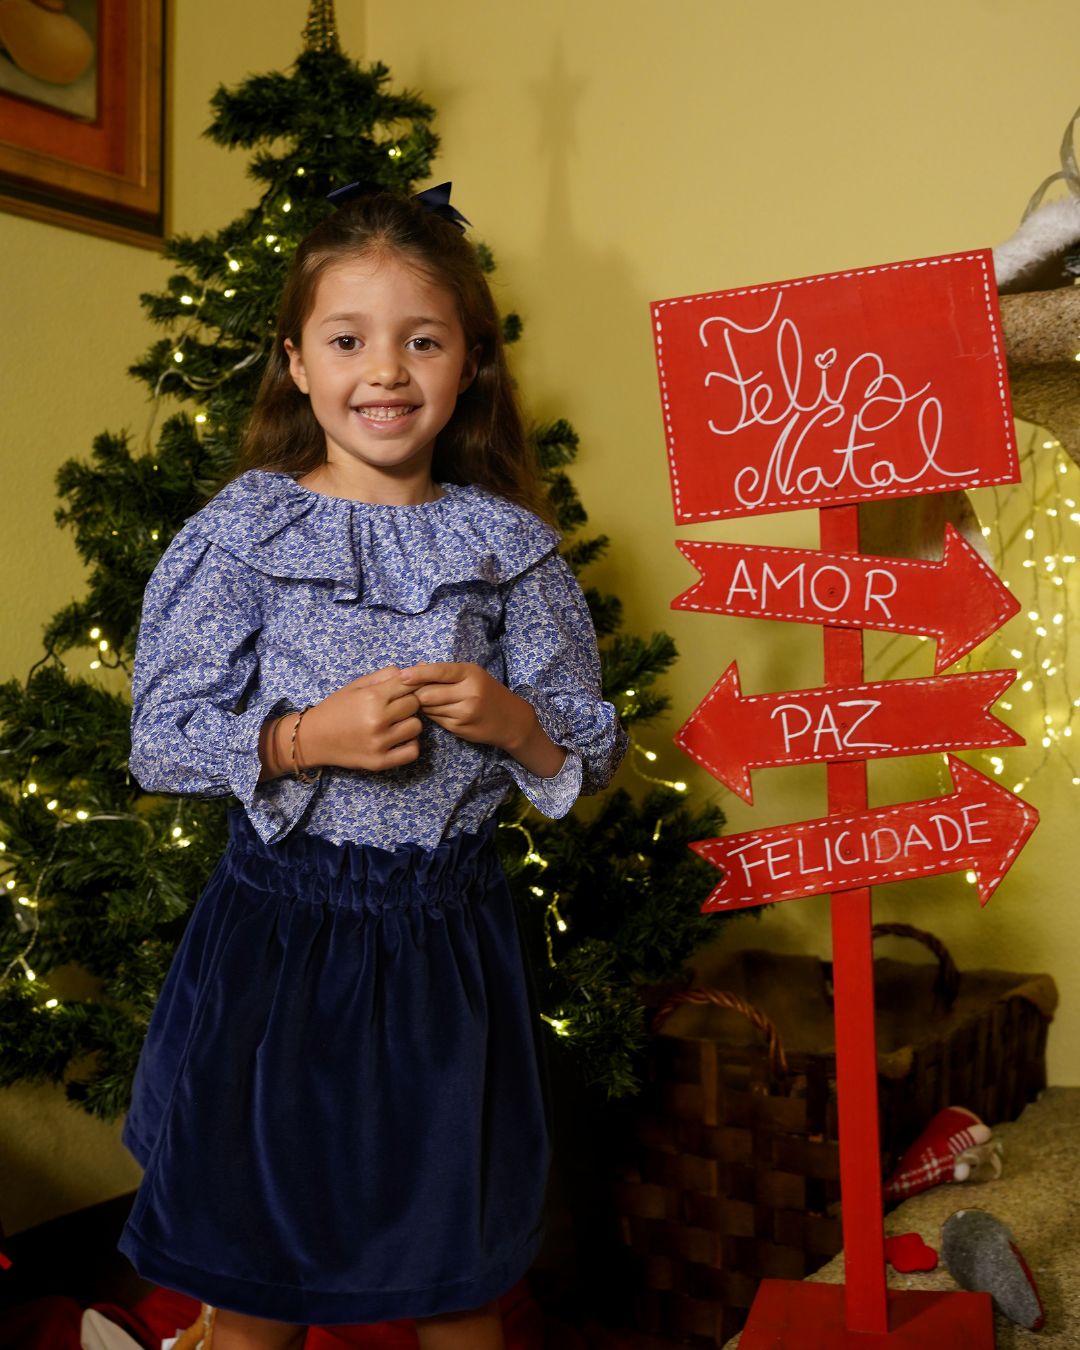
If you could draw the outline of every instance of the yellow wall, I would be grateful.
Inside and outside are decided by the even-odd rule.
[[[623,596],[631,629],[673,632],[683,655],[668,684],[676,701],[671,723],[642,733],[665,773],[711,793],[716,786],[670,747],[669,736],[735,655],[748,693],[802,687],[821,679],[818,631],[668,611],[668,602],[695,577],[676,551],[646,313],[651,299],[995,243],[1010,233],[1033,186],[1056,166],[1056,145],[1080,92],[1069,43],[1074,8],[1061,0],[914,0],[903,7],[841,0],[747,4],[724,0],[535,0],[466,0],[418,9],[387,0],[339,0],[339,24],[348,50],[388,62],[398,82],[420,89],[436,105],[445,148],[435,174],[455,181],[455,199],[499,256],[500,303],[527,319],[516,362],[535,415],[568,415],[583,437],[578,481],[594,525],[615,541],[599,580]],[[149,339],[136,298],[166,275],[160,263],[144,251],[0,215],[5,320],[0,330],[7,379],[1,450],[9,486],[0,549],[5,574],[3,672],[22,674],[37,654],[40,623],[82,588],[70,540],[52,527],[54,469],[105,427],[145,429],[148,407],[123,370]],[[1064,1000],[1049,1043],[1053,1081],[1080,1083],[1080,1008],[1070,976],[1080,952],[1068,839],[1073,790],[1064,769],[1052,762],[1027,792],[1045,823],[984,913],[961,877],[879,891],[875,913],[934,929],[961,963],[1054,972]],[[242,163],[198,138],[215,84],[287,64],[297,50],[304,0],[185,0],[173,8],[171,174],[174,229],[216,228],[252,199]],[[124,1188],[134,1174],[88,1124],[59,1158],[43,1113],[16,1092],[0,1098],[0,1218],[17,1228]],[[817,815],[824,801],[822,772],[811,767],[758,774],[753,811],[724,794],[731,829]],[[828,953],[827,901],[809,899],[730,926],[724,942]],[[815,545],[813,518],[794,514],[681,532],[689,536]],[[880,765],[871,778],[876,802],[938,791],[938,762]],[[26,1171],[28,1151],[54,1178],[38,1205],[1,1179],[15,1162]],[[1018,712],[1020,730],[1034,733],[1034,712]],[[1031,644],[1014,621],[1017,647]]]

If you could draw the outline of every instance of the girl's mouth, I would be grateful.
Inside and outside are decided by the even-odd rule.
[[[380,422],[390,422],[398,420],[411,414],[416,410],[416,405],[363,405],[356,410],[360,415],[367,419]]]

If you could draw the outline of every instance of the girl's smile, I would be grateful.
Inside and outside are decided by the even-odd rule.
[[[438,496],[429,472],[436,437],[451,418],[458,398],[476,376],[477,354],[468,352],[454,297],[421,270],[393,256],[374,256],[344,261],[329,267],[319,280],[312,309],[304,324],[300,347],[286,341],[291,376],[299,389],[310,397],[312,409],[326,436],[327,461],[300,480],[303,486],[335,496],[386,504],[417,504]]]

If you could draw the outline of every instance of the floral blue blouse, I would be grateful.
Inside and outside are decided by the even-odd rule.
[[[446,485],[438,502],[405,507],[368,504],[314,493],[283,474],[254,470],[233,481],[183,527],[165,552],[147,587],[134,673],[131,772],[149,791],[210,796],[236,794],[262,839],[272,843],[298,828],[336,843],[351,841],[389,848],[408,842],[429,848],[461,832],[475,833],[517,783],[542,814],[559,819],[582,793],[594,793],[609,783],[627,744],[612,705],[602,700],[595,636],[580,587],[557,551],[558,534],[531,513],[479,487]],[[288,776],[259,785],[258,733],[265,719],[317,703],[350,680],[380,668],[438,661],[474,662],[531,702],[546,733],[569,753],[555,778],[538,779],[497,747],[469,743],[428,722],[420,736],[420,758],[406,766],[382,772],[328,768],[310,785]]]

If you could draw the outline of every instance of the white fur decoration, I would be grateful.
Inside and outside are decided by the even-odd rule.
[[[1080,242],[1080,201],[1071,196],[1047,202],[1026,219],[1009,239],[992,250],[996,280],[999,288],[1012,283],[1048,260]]]

